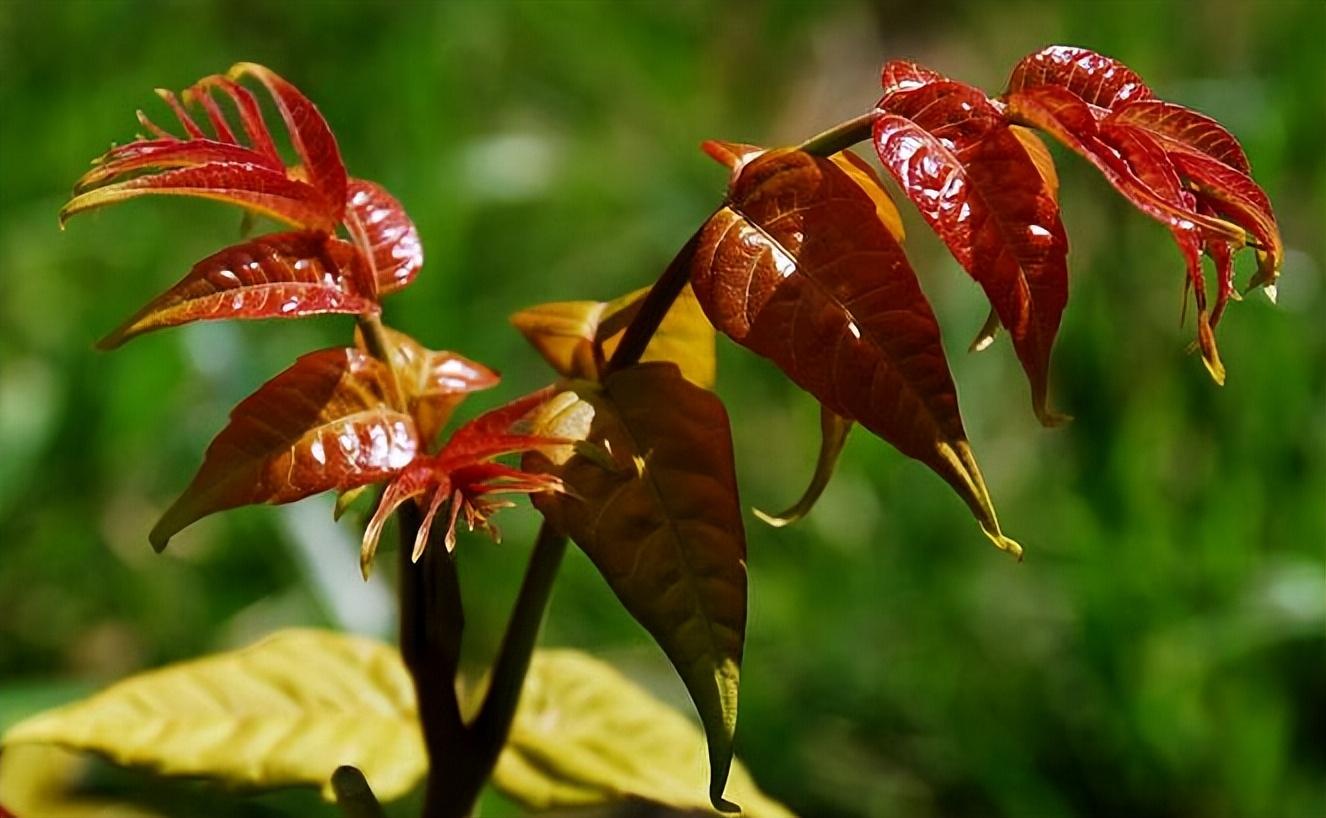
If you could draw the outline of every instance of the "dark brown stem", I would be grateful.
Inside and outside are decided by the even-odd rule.
[[[691,258],[699,242],[700,231],[696,231],[649,291],[634,318],[627,327],[622,338],[606,368],[605,375],[632,365],[638,361],[669,310],[689,280]]]

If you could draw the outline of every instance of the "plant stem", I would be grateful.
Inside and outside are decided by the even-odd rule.
[[[393,406],[400,411],[408,410],[400,382],[394,355],[394,349],[378,313],[367,313],[357,316],[357,324],[369,354],[386,364],[389,372],[390,397]]]
[[[870,138],[874,122],[879,118],[881,111],[873,110],[854,118],[843,122],[809,139],[797,146],[799,150],[819,156],[829,156],[860,142]]]
[[[638,361],[673,303],[689,281],[689,267],[692,256],[698,244],[701,231],[697,231],[681,249],[648,293],[634,318],[627,327],[622,339],[605,369],[604,378],[612,372],[632,365]]]
[[[554,581],[567,547],[567,539],[545,521],[540,528],[523,581],[497,656],[490,673],[490,684],[479,713],[470,726],[471,740],[489,770],[495,764],[508,736]]]

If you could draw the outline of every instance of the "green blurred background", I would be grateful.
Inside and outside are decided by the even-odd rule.
[[[200,258],[237,239],[238,215],[205,202],[154,200],[79,218],[62,234],[54,215],[89,159],[135,133],[138,106],[167,118],[150,89],[183,87],[240,59],[264,62],[302,87],[330,120],[352,173],[384,182],[405,204],[420,228],[429,262],[414,287],[388,302],[387,319],[436,347],[452,348],[503,370],[504,386],[466,406],[470,412],[543,384],[549,376],[504,319],[513,310],[550,299],[609,298],[649,283],[721,196],[726,174],[696,149],[702,138],[793,143],[872,104],[882,61],[905,56],[996,92],[1020,55],[1052,42],[1083,44],[1127,61],[1162,95],[1220,118],[1241,138],[1277,209],[1287,251],[1278,309],[1259,294],[1232,307],[1221,331],[1229,385],[1211,384],[1178,325],[1182,264],[1164,229],[1125,206],[1091,168],[1058,150],[1073,283],[1054,368],[1056,403],[1077,421],[1056,431],[1038,428],[1008,343],[976,356],[962,351],[986,314],[982,297],[912,210],[903,207],[909,251],[942,320],[972,439],[1008,530],[1028,548],[1022,565],[992,550],[948,486],[879,441],[857,433],[821,506],[802,525],[775,531],[748,517],[752,601],[737,748],[765,789],[808,816],[1326,816],[1326,150],[1326,3],[879,2],[332,4],[238,1],[206,3],[0,3],[0,725],[135,670],[246,642],[283,625],[326,625],[390,635],[393,612],[388,580],[357,581],[354,520],[332,525],[325,497],[282,509],[249,509],[200,522],[157,557],[145,540],[155,516],[184,485],[230,406],[304,351],[348,338],[348,319],[199,326],[148,336],[109,356],[90,345]],[[816,406],[768,365],[721,341],[719,391],[731,411],[744,503],[771,509],[791,500],[808,478],[817,442]],[[555,594],[543,642],[589,648],[686,707],[680,683],[581,554],[572,553]],[[460,546],[471,658],[480,662],[497,640],[537,523],[528,507],[506,514],[503,545],[468,536]],[[312,799],[266,797],[223,808],[186,788],[173,795],[189,814],[309,814]]]

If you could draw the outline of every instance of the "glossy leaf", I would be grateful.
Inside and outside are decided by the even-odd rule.
[[[1245,153],[1237,139],[1216,120],[1180,105],[1156,99],[1147,99],[1122,105],[1109,116],[1114,123],[1142,128],[1169,141],[1204,154],[1246,175],[1251,175],[1251,168]]]
[[[606,360],[610,359],[627,327],[649,291],[646,287],[609,302],[579,301],[550,303],[526,309],[511,316],[511,322],[557,372],[565,377],[596,380]],[[642,361],[669,361],[677,364],[688,379],[705,388],[713,386],[716,371],[715,334],[690,288],[686,286],[677,297],[641,357]]]
[[[301,228],[330,233],[345,213],[347,179],[333,136],[314,106],[287,82],[265,68],[243,62],[233,68],[230,77],[208,76],[184,93],[186,99],[202,107],[214,132],[210,137],[170,91],[159,91],[186,132],[183,138],[170,134],[140,113],[140,121],[153,135],[152,140],[143,138],[108,151],[78,183],[75,196],[60,213],[62,223],[75,213],[145,195],[182,195],[212,199],[239,205]],[[288,169],[276,150],[255,97],[233,79],[243,75],[255,76],[270,91],[286,123],[290,139],[303,165]],[[248,145],[243,143],[212,95],[226,96],[238,111]]]
[[[657,641],[677,669],[697,707],[708,738],[711,769],[710,797],[720,805],[731,759],[746,616],[746,551],[727,414],[716,396],[684,379],[674,364],[646,363],[615,372],[600,385],[578,380],[574,389],[593,414],[570,407],[559,407],[557,419],[579,425],[589,419],[588,443],[605,451],[616,464],[577,454],[557,468],[536,454],[526,457],[527,469],[548,469],[565,483],[566,493],[540,495],[534,501],[556,528],[569,535],[593,561],[625,607]],[[570,436],[569,426],[559,423],[551,434]]]
[[[1249,237],[1241,226],[1174,204],[1147,186],[1102,135],[1096,117],[1082,100],[1060,87],[1047,85],[1008,94],[1006,98],[1008,115],[1016,122],[1038,128],[1090,161],[1127,200],[1143,212],[1172,228],[1197,229],[1205,239],[1230,242],[1236,247],[1245,246]]]
[[[944,75],[909,60],[891,60],[884,65],[881,72],[881,85],[883,89],[883,95],[877,107],[884,108],[892,94],[918,89],[934,82],[943,81],[947,79]]]
[[[1053,187],[1047,182],[1046,173],[1021,138],[1010,129],[1001,113],[975,88],[950,81],[933,81],[914,90],[891,94],[884,103],[886,113],[875,121],[873,136],[879,159],[963,267],[979,283],[1010,336],[1031,385],[1033,406],[1039,419],[1048,426],[1063,421],[1048,405],[1048,373],[1051,353],[1067,298],[1067,243]]]
[[[335,768],[349,764],[362,770],[376,793],[386,801],[407,793],[427,769],[411,680],[394,649],[374,641],[332,632],[293,630],[279,633],[249,647],[136,675],[82,701],[42,713],[16,725],[3,736],[4,748],[46,743],[100,754],[121,765],[147,768],[162,775],[211,778],[242,787],[318,786],[331,799],[330,780]]]
[[[809,513],[829,483],[852,426],[853,422],[838,416],[822,405],[821,410],[821,445],[812,479],[800,498],[789,508],[777,514],[769,514],[757,509],[753,510],[757,517],[773,527],[783,527],[798,521]]]
[[[412,418],[390,407],[389,375],[385,365],[357,350],[336,348],[306,354],[235,407],[228,424],[208,448],[203,465],[184,494],[171,506],[150,534],[154,548],[161,551],[174,534],[201,517],[221,510],[254,503],[287,503],[327,490],[344,490],[379,481],[398,473],[414,460],[421,445]]]
[[[935,318],[899,245],[879,219],[873,201],[835,164],[794,150],[769,151],[747,165],[731,188],[726,204],[706,224],[692,262],[691,281],[705,311],[718,330],[773,362],[836,415],[857,421],[904,453],[925,463],[956,489],[996,545],[1019,555],[1021,547],[1001,533],[992,503],[966,437]]]
[[[489,519],[494,512],[510,504],[494,498],[500,494],[554,492],[562,490],[561,482],[551,475],[531,474],[490,461],[497,457],[563,443],[561,439],[530,433],[519,428],[521,422],[552,397],[552,390],[545,388],[483,414],[460,427],[436,455],[419,455],[389,483],[365,531],[361,547],[361,572],[368,577],[384,524],[401,504],[416,498],[427,498],[425,515],[418,532],[412,557],[416,561],[422,556],[437,514],[445,507],[450,511],[444,540],[449,551],[455,548],[455,527],[462,513],[469,529],[482,528],[499,538]]]
[[[1025,57],[1015,66],[1008,84],[1008,92],[1017,92],[1047,86],[1057,86],[1073,94],[1086,104],[1110,110],[1123,103],[1151,98],[1152,93],[1140,76],[1118,61],[1086,49],[1069,46],[1050,46]]]
[[[409,335],[387,328],[384,334],[391,347],[398,380],[419,432],[419,438],[425,447],[431,444],[467,395],[494,387],[500,382],[500,375],[487,367],[453,352],[429,350]],[[361,332],[356,329],[356,346],[367,354],[368,350]]]
[[[351,244],[315,232],[272,234],[227,248],[199,262],[182,280],[146,306],[97,345],[109,350],[142,333],[201,320],[287,318],[327,313],[365,313],[378,310],[375,302],[358,291],[358,253]]]
[[[387,294],[403,288],[414,280],[424,261],[422,248],[416,227],[398,200],[379,185],[369,181],[353,179],[349,182],[346,221],[351,227],[351,233],[363,242],[365,257],[371,261],[374,278],[378,291]]]
[[[703,738],[690,720],[666,705],[602,661],[574,650],[536,650],[508,742],[491,779],[498,789],[536,811],[582,808],[629,799],[642,799],[692,814],[713,812],[705,796],[706,757]],[[792,813],[760,791],[740,761],[733,764],[727,791],[748,818],[790,818]]]

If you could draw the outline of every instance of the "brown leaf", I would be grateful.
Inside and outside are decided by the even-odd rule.
[[[767,152],[746,166],[729,192],[728,200],[703,229],[690,274],[696,294],[713,324],[740,344],[768,358],[835,414],[858,422],[902,451],[928,465],[957,490],[995,544],[1018,555],[1021,547],[1001,533],[990,497],[966,438],[935,318],[899,245],[879,219],[873,200],[834,163],[790,149]]]
[[[527,455],[526,468],[549,470],[565,483],[567,493],[538,495],[534,502],[556,527],[570,536],[590,557],[629,612],[646,628],[670,658],[693,698],[708,736],[711,771],[711,798],[720,803],[731,759],[746,616],[746,553],[727,414],[716,396],[684,379],[675,365],[659,362],[636,365],[609,375],[601,385],[578,380],[573,387],[585,407],[564,399],[540,431],[562,435],[583,431],[589,418],[587,443],[609,453],[616,466],[579,453],[558,467],[539,454]]]
[[[257,503],[288,503],[326,490],[344,490],[386,479],[402,470],[414,459],[420,445],[412,418],[389,407],[388,371],[382,363],[354,349],[332,348],[306,354],[235,407],[229,423],[209,446],[202,466],[184,494],[171,506],[151,532],[150,541],[158,551],[165,547],[170,537],[199,518],[221,510]]]

